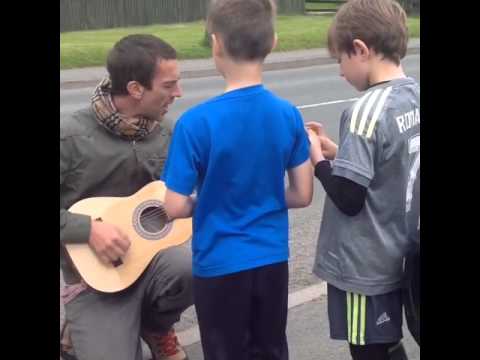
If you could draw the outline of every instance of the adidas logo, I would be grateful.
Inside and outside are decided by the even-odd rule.
[[[385,312],[381,314],[377,320],[376,323],[377,326],[381,325],[383,323],[390,321],[390,317],[388,316],[386,312]]]

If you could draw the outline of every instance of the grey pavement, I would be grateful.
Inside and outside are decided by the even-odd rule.
[[[271,53],[266,59],[264,68],[266,71],[326,64],[336,62],[329,55],[327,49],[323,48]],[[87,68],[60,70],[60,87],[65,89],[78,88],[95,85],[105,76],[106,72],[105,67],[91,67]],[[187,60],[180,60],[181,78],[190,78],[210,76],[217,74],[212,58],[207,59]],[[408,48],[408,54],[420,53],[420,38],[414,38],[409,41]]]

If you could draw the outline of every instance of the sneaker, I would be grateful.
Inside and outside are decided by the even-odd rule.
[[[173,328],[166,334],[161,335],[157,334],[147,333],[146,332],[142,333],[142,337],[150,348],[153,357],[152,360],[189,360],[186,354],[182,348],[179,343],[174,329]]]

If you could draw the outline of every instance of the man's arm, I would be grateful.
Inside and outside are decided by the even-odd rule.
[[[312,169],[308,158],[305,162],[295,167],[288,170],[289,185],[285,192],[285,196],[287,208],[300,208],[308,206],[311,203],[313,194],[313,182]]]
[[[91,222],[90,217],[86,215],[70,213],[67,209],[60,207],[60,243],[64,245],[68,243],[86,243],[88,242],[91,229]],[[73,152],[72,149],[72,139],[68,137],[61,137],[60,138],[60,202],[62,205],[62,198],[64,185],[68,178],[69,173],[71,172]]]
[[[74,214],[65,209],[60,208],[60,243],[64,245],[70,243],[86,243],[88,242],[91,229],[91,219],[89,216],[80,214]]]
[[[120,229],[115,226],[110,224],[92,220],[90,216],[79,214],[71,213],[65,209],[60,209],[60,243],[64,245],[71,244],[88,243],[103,263],[110,263],[125,255],[130,246],[130,242],[127,236]]]
[[[118,258],[124,256],[130,245],[128,237],[119,229],[113,225],[97,221],[93,221],[90,216],[82,214],[71,213],[66,208],[60,208],[60,245],[76,243],[89,244],[102,262],[109,263],[118,260]],[[72,153],[67,139],[60,139],[60,186],[61,192],[70,168]]]

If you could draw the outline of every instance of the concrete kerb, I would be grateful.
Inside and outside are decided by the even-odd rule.
[[[336,62],[329,55],[327,49],[313,49],[285,52],[278,52],[270,54],[265,61],[264,69],[267,71],[306,67],[320,65],[332,64]],[[102,67],[87,68],[66,70],[60,70],[60,89],[71,89],[88,87],[92,87],[98,84],[101,79],[106,75],[106,69]],[[198,78],[218,75],[213,61],[210,57],[209,59],[189,60],[180,60],[181,77],[184,79],[189,78]],[[420,53],[420,39],[412,39],[409,43],[407,54],[416,54]]]

